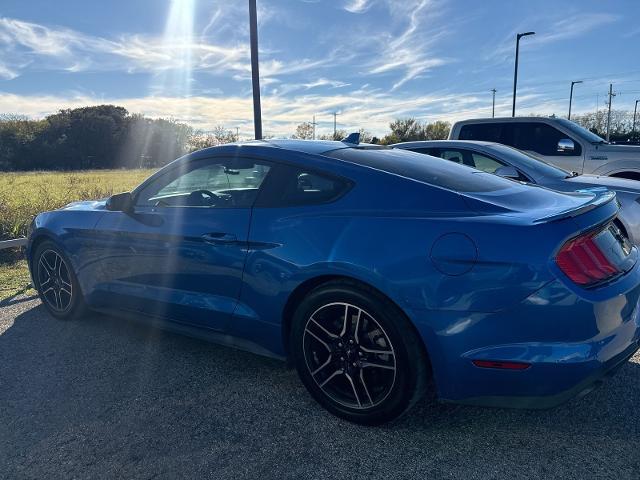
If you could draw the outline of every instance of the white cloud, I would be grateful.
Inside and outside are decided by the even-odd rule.
[[[371,5],[370,0],[350,0],[344,7],[344,9],[352,13],[362,13],[366,11]]]
[[[398,2],[391,0],[385,0],[385,5],[392,21],[399,33],[391,30],[378,32],[374,40],[368,32],[367,38],[362,40],[367,44],[374,41],[378,44],[374,58],[366,65],[372,74],[399,73],[399,77],[393,83],[392,90],[396,90],[404,84],[425,74],[434,68],[450,62],[451,60],[435,54],[435,45],[439,42],[448,34],[447,30],[437,26],[439,18],[446,13],[445,7],[441,1],[431,0],[417,0]]]

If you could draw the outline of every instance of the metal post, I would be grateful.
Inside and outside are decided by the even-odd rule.
[[[571,84],[570,96],[569,105],[568,120],[572,119],[571,118],[572,100],[574,85],[580,83],[582,83],[582,81],[572,81]]]
[[[610,84],[610,87],[608,95],[609,98],[608,109],[607,125],[606,130],[606,141],[609,142],[610,138],[610,128],[611,114],[612,98],[617,95],[613,93],[612,88],[612,84]]]
[[[317,125],[316,121],[316,117],[317,116],[313,115],[313,120],[312,124],[313,128],[313,133],[312,137],[314,141],[316,138],[316,125]]]
[[[492,118],[496,117],[495,116],[495,99],[496,91],[497,91],[494,87],[491,91],[493,95],[492,104]]]
[[[249,0],[250,26],[250,38],[251,60],[252,79],[253,99],[254,119],[255,139],[262,139],[262,126],[261,107],[260,92],[259,69],[258,44],[257,17],[256,0]]]
[[[518,73],[519,51],[519,42],[522,37],[535,34],[535,32],[527,32],[523,33],[517,33],[516,46],[515,62],[514,77],[513,94],[512,113],[512,117],[515,117],[516,100],[517,80]]]
[[[338,113],[336,112],[333,113],[334,119],[334,132],[333,139],[336,140],[337,140],[336,135],[337,137],[337,117]]]
[[[635,100],[634,112],[633,116],[632,131],[631,139],[635,137],[635,133],[636,121],[638,104],[640,101],[640,100]]]

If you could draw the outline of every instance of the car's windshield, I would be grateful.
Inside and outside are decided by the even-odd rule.
[[[512,147],[500,144],[495,144],[490,147],[495,151],[498,158],[505,157],[515,167],[521,170],[527,175],[535,177],[539,176],[547,178],[562,179],[573,176],[573,174],[555,166],[549,164],[539,159]]]
[[[593,133],[585,128],[579,125],[574,122],[564,119],[556,119],[557,122],[564,127],[570,130],[571,132],[592,143],[606,143],[606,141],[597,135]]]

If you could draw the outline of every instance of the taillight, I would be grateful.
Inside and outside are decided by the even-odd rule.
[[[609,227],[594,233],[595,232],[591,232],[573,239],[564,244],[556,256],[556,262],[559,268],[575,283],[582,286],[591,286],[618,275],[623,272],[603,253],[598,244],[597,237],[608,232]]]

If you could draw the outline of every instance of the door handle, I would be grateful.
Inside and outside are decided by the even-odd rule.
[[[214,245],[233,245],[238,243],[237,235],[226,233],[218,232],[211,233],[205,234],[201,236],[204,242]]]

